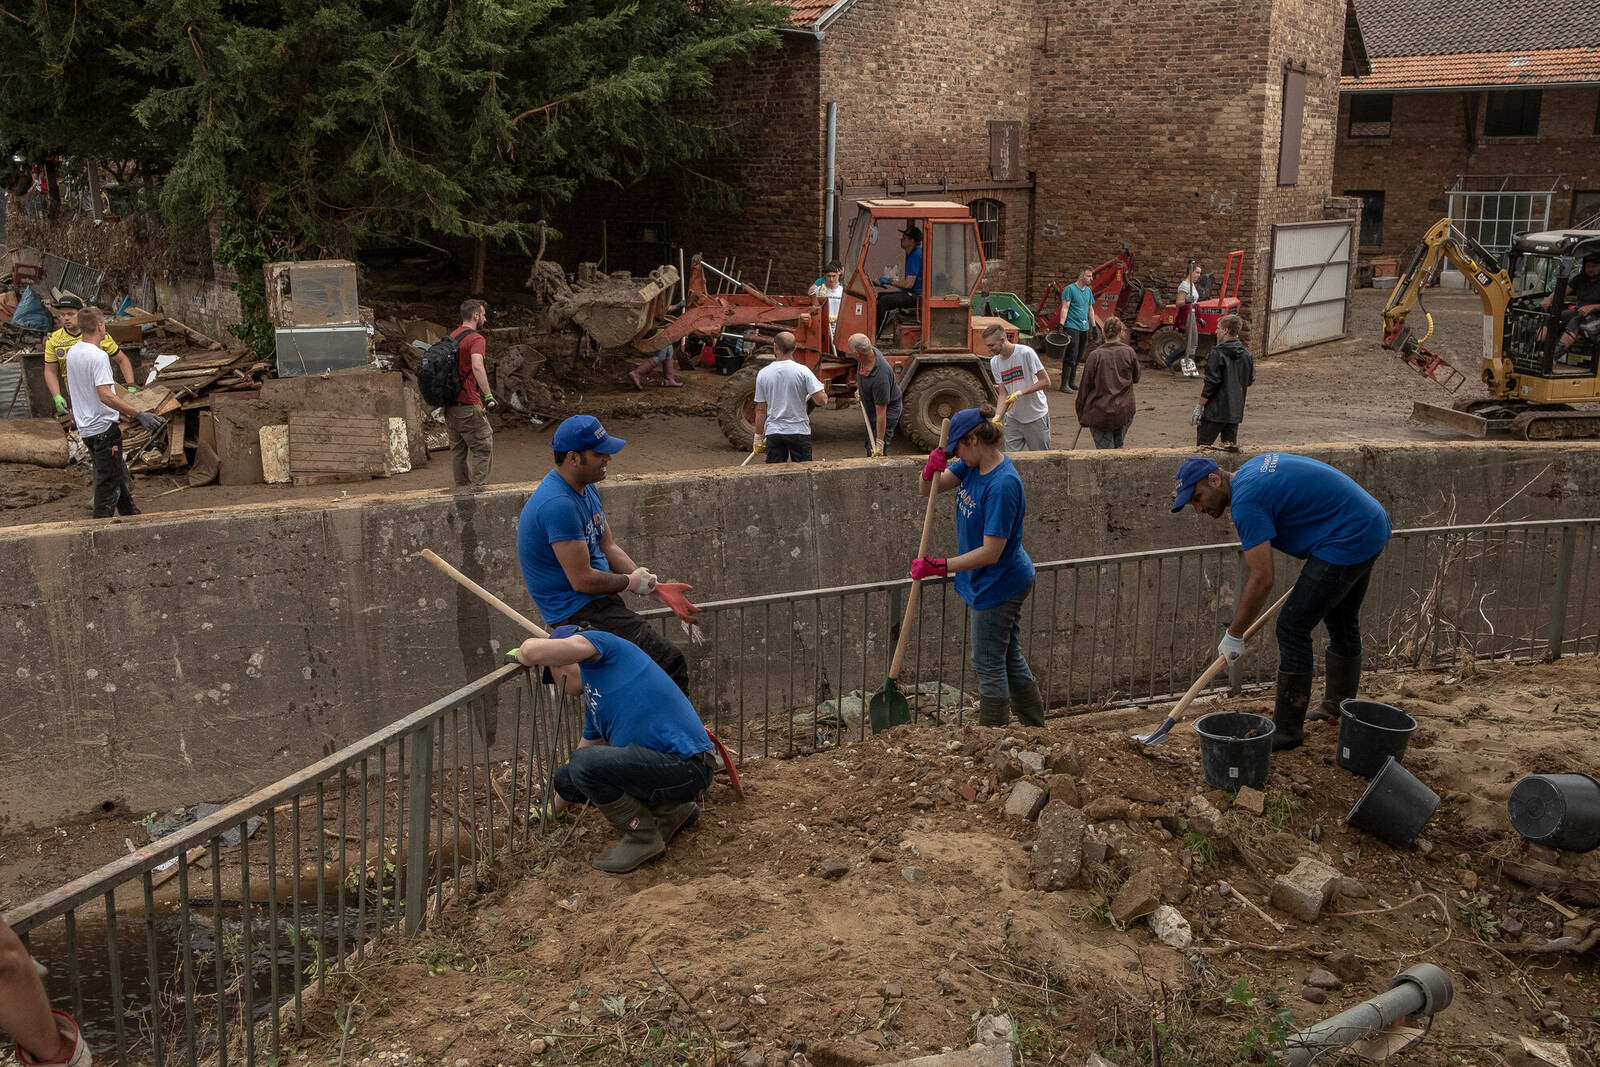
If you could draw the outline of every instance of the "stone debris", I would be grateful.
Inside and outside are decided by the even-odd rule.
[[[900,875],[909,883],[915,884],[925,878],[925,873],[921,868],[903,868]]]
[[[1194,941],[1190,925],[1178,910],[1170,905],[1163,904],[1155,909],[1149,916],[1149,924],[1153,933],[1164,944],[1177,949],[1187,948]]]
[[[1068,775],[1078,778],[1082,773],[1081,759],[1076,744],[1069,743],[1065,745],[1052,748],[1047,760],[1047,768],[1052,775]]]
[[[1198,794],[1190,799],[1184,810],[1189,823],[1190,831],[1215,839],[1224,837],[1226,833],[1221,811],[1206,796]]]
[[[1265,814],[1266,795],[1261,791],[1248,786],[1243,786],[1239,790],[1233,802],[1235,807],[1259,817]]]
[[[1324,1004],[1327,1000],[1329,995],[1327,990],[1314,986],[1307,986],[1300,991],[1299,996],[1303,999],[1310,1003],[1319,1005]]]
[[[1288,874],[1278,876],[1274,881],[1271,896],[1272,904],[1302,922],[1309,923],[1314,922],[1321,910],[1336,893],[1341,877],[1338,871],[1315,859],[1303,856]]]
[[[1151,913],[1162,904],[1161,883],[1154,868],[1144,868],[1134,872],[1117,892],[1111,907],[1112,918],[1118,923],[1126,926],[1135,920]]]
[[[835,859],[829,859],[822,864],[820,873],[824,880],[837,880],[843,877],[849,870],[848,864]]]
[[[1086,822],[1081,811],[1064,802],[1052,799],[1038,815],[1039,837],[1030,861],[1029,878],[1034,888],[1047,892],[1063,890],[1078,885],[1083,871]]]
[[[1351,949],[1337,949],[1329,954],[1323,961],[1327,969],[1346,982],[1360,982],[1367,978],[1367,968]]]
[[[1084,815],[1091,822],[1109,821],[1115,819],[1126,819],[1129,815],[1130,802],[1120,797],[1102,796],[1089,801],[1083,808]]]
[[[1007,815],[1031,821],[1036,819],[1049,799],[1049,791],[1034,781],[1025,779],[1017,782],[1006,802],[1004,811]]]
[[[986,1047],[1011,1043],[1014,1039],[1014,1024],[1008,1015],[986,1015],[979,1019],[976,1030],[975,1039],[977,1043]]]
[[[1325,969],[1317,968],[1310,971],[1306,984],[1310,986],[1330,991],[1341,989],[1344,983],[1338,976]]]

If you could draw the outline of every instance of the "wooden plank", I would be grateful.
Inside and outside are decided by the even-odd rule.
[[[309,486],[331,484],[340,484],[367,481],[371,479],[371,475],[362,473],[323,473],[316,474],[292,475],[292,483],[296,486]]]
[[[187,464],[187,458],[185,452],[185,429],[186,417],[180,413],[177,417],[171,420],[168,425],[168,458],[169,466],[183,466]]]
[[[289,417],[289,471],[292,476],[336,474],[387,475],[388,433],[387,418],[374,415],[353,415],[342,412],[292,412]]]
[[[215,450],[216,443],[214,419],[210,409],[206,408],[197,411],[197,440]]]

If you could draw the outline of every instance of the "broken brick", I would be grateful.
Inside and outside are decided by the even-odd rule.
[[[1274,881],[1271,896],[1272,904],[1303,922],[1312,923],[1337,890],[1341,877],[1338,871],[1319,861],[1302,857],[1288,874],[1278,876]]]

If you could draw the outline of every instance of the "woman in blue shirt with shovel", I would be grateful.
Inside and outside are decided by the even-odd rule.
[[[1028,726],[1044,726],[1043,696],[1023,654],[1020,637],[1020,612],[1034,584],[1035,567],[1022,546],[1022,527],[1026,511],[1024,488],[1015,467],[1003,449],[1003,429],[993,420],[994,408],[964,409],[951,418],[948,437],[953,463],[942,448],[930,453],[919,488],[921,495],[957,489],[957,555],[943,560],[922,555],[912,562],[911,578],[922,579],[953,574],[956,591],[971,609],[971,664],[979,679],[979,726],[1005,726],[1009,721],[1008,700],[1019,721]]]

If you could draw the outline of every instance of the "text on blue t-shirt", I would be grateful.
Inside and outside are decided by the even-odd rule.
[[[687,759],[712,748],[709,735],[691,704],[671,679],[648,655],[626,639],[593,629],[579,634],[595,646],[600,656],[579,664],[583,684],[584,740],[603,740],[610,746],[619,748],[634,744]]]
[[[522,509],[517,528],[517,549],[524,581],[546,624],[553,625],[563,622],[597,597],[574,590],[553,550],[553,543],[586,541],[591,565],[595,570],[610,571],[609,564],[599,546],[607,525],[597,490],[590,484],[579,494],[554,470],[548,473]]]
[[[1378,556],[1392,535],[1392,523],[1382,506],[1355,481],[1337,469],[1311,458],[1281,453],[1268,453],[1245,462],[1232,476],[1230,513],[1244,550],[1266,542],[1287,555],[1302,559],[1313,556],[1330,563],[1342,565],[1361,563]]]
[[[947,469],[961,481],[956,493],[958,555],[981,547],[986,535],[1006,538],[1006,543],[999,560],[988,566],[974,570],[954,572],[954,582],[957,592],[971,608],[980,610],[996,607],[1018,594],[1034,580],[1035,568],[1022,545],[1022,528],[1026,507],[1023,485],[1012,461],[1006,457],[985,475],[959,461],[951,463]]]

